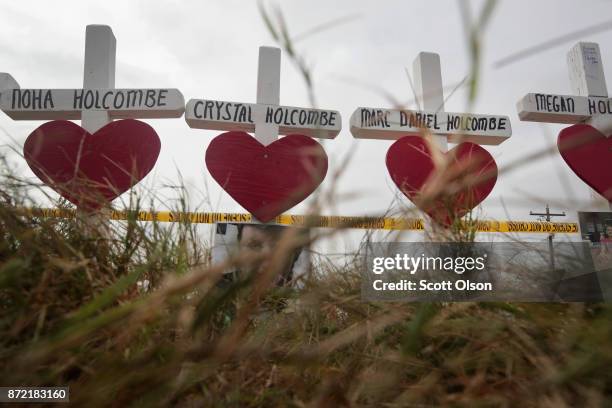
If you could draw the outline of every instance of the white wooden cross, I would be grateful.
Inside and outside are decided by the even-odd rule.
[[[262,145],[268,145],[276,140],[279,135],[286,135],[296,133],[315,138],[335,138],[340,132],[342,125],[341,115],[338,111],[332,110],[310,109],[284,106],[280,106],[280,63],[281,53],[279,48],[271,47],[259,47],[259,54],[256,104],[199,99],[190,99],[186,105],[185,118],[188,125],[193,128],[226,131],[241,131],[255,133],[255,137]]]
[[[434,53],[420,52],[413,64],[413,74],[417,97],[421,110],[370,108],[360,107],[355,110],[350,119],[350,126],[351,132],[355,138],[376,139],[388,139],[393,140],[409,135],[422,135],[423,129],[430,130],[436,143],[443,152],[448,151],[447,142],[471,142],[484,145],[497,145],[508,139],[511,135],[511,126],[510,119],[506,116],[457,113],[444,112],[444,98],[439,55]]]
[[[116,40],[110,27],[103,25],[87,25],[86,30],[86,38],[83,89],[22,89],[9,73],[0,73],[0,109],[14,120],[52,120],[56,119],[81,120],[83,128],[92,133],[96,131],[114,119],[137,118],[178,118],[184,113],[184,97],[178,89],[165,88],[127,89],[115,89],[115,66]]]
[[[608,98],[608,94],[599,46],[597,43],[579,42],[572,47],[567,55],[567,62],[571,87],[574,95],[563,95],[539,93],[530,93],[524,96],[517,104],[518,117],[523,121],[569,124],[586,123],[598,130],[607,137],[612,136],[612,98]],[[598,192],[591,190],[591,198],[597,201],[603,200],[602,205],[608,204]],[[608,205],[612,209],[612,202]]]
[[[574,124],[586,122],[607,136],[612,135],[612,99],[608,95],[599,46],[595,43],[579,42],[570,49],[567,56],[567,61],[571,85],[574,95],[563,95],[540,93],[530,93],[524,96],[517,104],[518,117],[523,121],[569,124]]]

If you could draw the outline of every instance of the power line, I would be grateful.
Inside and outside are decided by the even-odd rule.
[[[544,213],[541,213],[530,211],[530,215],[532,216],[545,217],[546,222],[551,222],[552,217],[562,217],[566,216],[565,212],[557,213],[550,213],[550,209],[548,204],[546,204],[546,208]],[[551,269],[553,272],[555,269],[555,262],[554,255],[553,240],[554,234],[552,233],[548,235],[550,259]]]

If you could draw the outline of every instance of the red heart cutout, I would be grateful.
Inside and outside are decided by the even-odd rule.
[[[598,130],[589,125],[583,124],[577,124],[562,130],[558,137],[557,145],[562,157],[572,170],[589,186],[603,196],[610,202],[612,202],[612,137],[607,137]]]
[[[78,207],[90,210],[97,209],[107,204],[144,178],[154,166],[159,155],[161,144],[158,136],[152,127],[141,121],[127,119],[112,122],[106,125],[93,134],[72,122],[64,120],[51,121],[40,126],[29,135],[24,145],[24,156],[31,169],[42,181]]]
[[[208,169],[212,176],[231,197],[263,223],[268,221],[302,201],[312,193],[324,179],[327,171],[327,156],[320,143],[306,136],[295,134],[286,136],[266,146],[245,132],[234,131],[221,134],[212,140],[206,152],[205,160]]]
[[[435,175],[435,166],[430,153],[429,147],[423,138],[416,136],[407,136],[398,140],[389,148],[386,158],[386,164],[391,177],[394,182],[406,196],[425,212],[436,222],[442,225],[449,226],[456,220],[462,217],[486,198],[492,190],[497,180],[497,167],[494,159],[487,151],[478,145],[466,142],[458,145],[445,154],[452,160],[442,176],[445,184],[450,182],[457,183],[457,191],[453,193],[442,193],[436,194],[428,182]],[[423,201],[423,192],[427,189],[432,193],[431,198],[428,202]]]

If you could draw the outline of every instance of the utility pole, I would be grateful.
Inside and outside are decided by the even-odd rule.
[[[548,203],[546,205],[545,213],[539,213],[530,211],[530,215],[533,216],[544,217],[547,222],[551,222],[551,217],[557,217],[566,216],[565,212],[559,213],[551,213]],[[554,251],[553,246],[553,240],[554,234],[550,233],[548,237],[549,245],[550,260],[552,271],[556,270],[555,269]]]

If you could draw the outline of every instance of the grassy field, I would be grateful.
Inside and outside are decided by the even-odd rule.
[[[5,177],[0,212],[0,365],[2,385],[70,385],[72,403],[90,406],[511,406],[609,406],[612,402],[612,308],[599,304],[421,303],[368,303],[361,301],[359,256],[342,266],[319,263],[300,290],[273,287],[272,283],[290,246],[303,244],[289,236],[284,245],[267,259],[269,267],[254,277],[223,286],[216,285],[224,269],[230,266],[261,265],[264,255],[241,255],[225,265],[210,266],[208,245],[199,241],[193,225],[185,224],[163,225],[128,221],[100,230],[85,219],[44,219],[22,213],[18,208],[28,203],[16,179]],[[150,280],[152,289],[143,293],[136,281]]]

